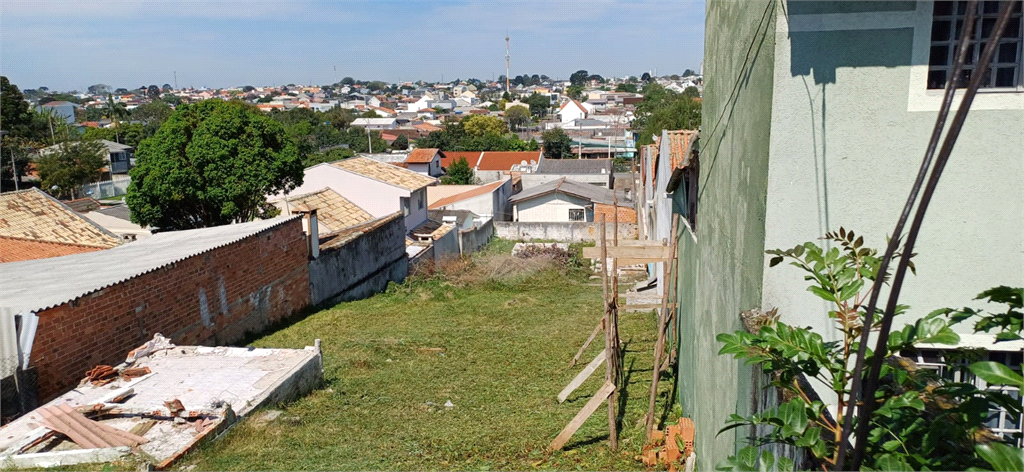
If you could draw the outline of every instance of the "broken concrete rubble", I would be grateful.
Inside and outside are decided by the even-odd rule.
[[[130,362],[111,368],[92,369],[89,373],[102,373],[102,385],[95,385],[90,376],[79,386],[0,429],[0,469],[42,467],[119,460],[130,456],[164,469],[200,443],[218,436],[243,417],[261,406],[290,400],[309,392],[323,382],[322,361],[319,344],[303,349],[269,349],[192,346],[175,346],[161,336],[131,352]],[[96,442],[96,431],[105,431],[108,437],[139,437],[134,446]],[[57,424],[50,422],[55,411],[76,416],[73,424],[63,416]]]

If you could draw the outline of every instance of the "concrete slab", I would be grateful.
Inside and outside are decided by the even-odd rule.
[[[73,407],[92,405],[108,401],[115,393],[130,388],[135,394],[115,406],[121,413],[102,416],[103,423],[127,431],[140,422],[154,419],[158,421],[142,436],[151,441],[140,446],[138,453],[159,466],[166,466],[202,439],[220,434],[239,418],[264,405],[292,400],[308,392],[323,382],[322,358],[318,344],[304,349],[269,349],[191,346],[179,346],[157,351],[136,361],[131,367],[148,367],[152,373],[130,380],[119,379],[100,387],[85,383],[50,402],[46,406],[67,403]],[[80,449],[68,440],[60,444],[60,439],[18,452],[32,435],[38,435],[42,425],[40,412],[36,410],[0,428],[0,466],[17,464],[22,467],[33,456],[47,463],[55,459],[44,454]],[[172,417],[164,402],[178,399],[187,411],[200,413],[208,419],[209,427],[196,426],[196,416],[185,419]],[[107,457],[111,454],[82,454],[75,458]]]

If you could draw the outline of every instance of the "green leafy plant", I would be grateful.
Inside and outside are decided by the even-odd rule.
[[[831,304],[828,315],[841,335],[837,341],[827,341],[809,328],[794,327],[778,321],[764,323],[756,333],[745,330],[717,335],[723,346],[719,352],[758,366],[782,394],[783,401],[776,407],[748,416],[732,415],[721,432],[740,427],[761,426],[765,433],[752,438],[752,444],[718,464],[719,470],[784,470],[789,464],[776,462],[770,454],[758,453],[759,446],[774,443],[785,444],[806,450],[816,466],[826,470],[843,469],[836,461],[844,415],[855,414],[848,402],[853,377],[851,356],[857,351],[868,297],[874,284],[886,282],[888,274],[877,274],[881,260],[877,250],[865,247],[863,238],[843,229],[825,234],[825,240],[835,247],[828,248],[809,242],[787,250],[769,250],[771,267],[786,261],[805,272],[809,292]],[[916,344],[956,344],[960,339],[951,326],[981,313],[973,310],[936,310],[911,324],[891,331],[885,353],[868,352],[867,356],[883,355],[882,385],[874,399],[878,405],[871,417],[865,468],[881,470],[956,470],[1015,467],[1019,458],[984,426],[991,409],[1002,407],[1019,422],[1021,402],[998,389],[980,389],[969,383],[947,381],[899,356],[902,351],[913,350]],[[982,316],[974,328],[1012,330],[1019,325],[1020,291],[1003,287],[984,292],[980,297],[1010,305],[1007,314]],[[999,363],[984,361],[970,364],[965,370],[993,385],[1021,386],[1021,375]],[[809,382],[817,382],[829,388],[838,400],[833,418],[821,402]],[[901,305],[896,313],[903,313],[909,308]]]

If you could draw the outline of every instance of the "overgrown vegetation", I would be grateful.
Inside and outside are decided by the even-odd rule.
[[[655,332],[652,314],[621,314],[620,329],[625,348],[625,377],[620,412],[620,450],[614,453],[607,448],[607,417],[602,412],[590,418],[563,451],[548,453],[545,448],[601,384],[602,375],[593,376],[560,406],[554,396],[581,370],[567,365],[602,315],[600,285],[571,273],[560,261],[573,256],[510,257],[513,242],[497,240],[471,259],[457,259],[393,285],[384,294],[322,310],[253,342],[254,346],[300,348],[322,338],[326,386],[283,408],[284,414],[263,426],[249,418],[222,438],[186,458],[178,467],[206,470],[621,470],[641,468],[635,457],[643,443],[642,416],[646,412]],[[584,355],[589,359],[601,350],[597,342]],[[671,384],[662,392],[667,398]]]
[[[717,336],[724,345],[719,352],[758,366],[784,394],[785,401],[777,407],[749,416],[733,415],[724,431],[738,427],[762,426],[767,432],[751,438],[752,445],[718,464],[719,470],[793,469],[796,464],[783,457],[777,460],[767,451],[759,453],[758,446],[775,443],[793,446],[809,453],[812,463],[803,466],[828,470],[848,470],[836,462],[844,415],[856,414],[849,400],[853,377],[851,357],[857,350],[868,297],[874,284],[886,282],[889,274],[878,275],[881,258],[878,251],[864,246],[864,239],[844,229],[826,234],[825,239],[836,246],[828,249],[810,241],[788,250],[770,250],[772,267],[786,260],[806,273],[810,292],[831,304],[828,314],[839,334],[837,342],[825,342],[821,334],[770,319],[755,332],[741,331]],[[1019,339],[1023,288],[998,287],[978,296],[1009,307],[1005,313],[984,315],[975,310],[937,310],[890,334],[885,352],[867,354],[883,356],[882,385],[874,399],[880,406],[873,411],[864,468],[877,470],[1023,470],[1024,462],[1021,450],[1009,445],[985,427],[991,411],[1003,407],[1018,425],[1021,417],[1021,401],[997,387],[1001,385],[1024,389],[1021,374],[997,362],[982,361],[948,366],[953,371],[973,375],[987,382],[992,389],[980,389],[972,383],[951,381],[936,376],[900,355],[924,343],[954,345],[961,339],[950,326],[977,316],[976,331],[1000,330],[999,340]],[[831,389],[838,401],[835,419],[826,412],[826,405],[817,399],[808,382]],[[909,308],[901,305],[896,313],[905,313]]]

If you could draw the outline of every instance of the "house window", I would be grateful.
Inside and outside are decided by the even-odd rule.
[[[424,208],[423,195],[422,193],[418,193],[417,195],[418,209],[422,209]]]
[[[927,85],[928,89],[943,89],[956,57],[957,46],[966,17],[967,1],[941,1],[934,4]],[[1024,41],[1024,27],[1022,11],[1022,1],[1017,0],[1011,7],[1013,12],[1000,40],[987,70],[983,71],[984,75],[981,88],[1005,87],[1016,87],[1024,83],[1022,60]],[[983,1],[976,4],[976,20],[970,39],[964,66],[955,84],[959,88],[966,87],[973,74],[980,55],[992,34],[1002,3],[998,1]]]
[[[989,388],[986,383],[969,372],[965,367],[972,362],[985,360],[997,362],[1005,365],[1017,372],[1021,372],[1024,355],[1021,351],[948,350],[934,349],[922,349],[911,351],[904,351],[899,354],[915,361],[919,368],[934,370],[937,376],[955,382],[971,383],[980,388]],[[992,432],[1016,443],[1017,447],[1024,447],[1024,439],[1014,439],[1013,435],[1022,433],[1022,426],[1020,422],[1015,422],[1004,408],[990,410],[986,425]],[[1018,401],[1024,402],[1020,389],[1009,386],[991,387],[1000,390]]]
[[[569,209],[569,221],[585,221],[585,209]]]
[[[409,198],[405,197],[400,197],[400,203],[402,210],[404,216],[409,216],[410,212],[410,202]]]

